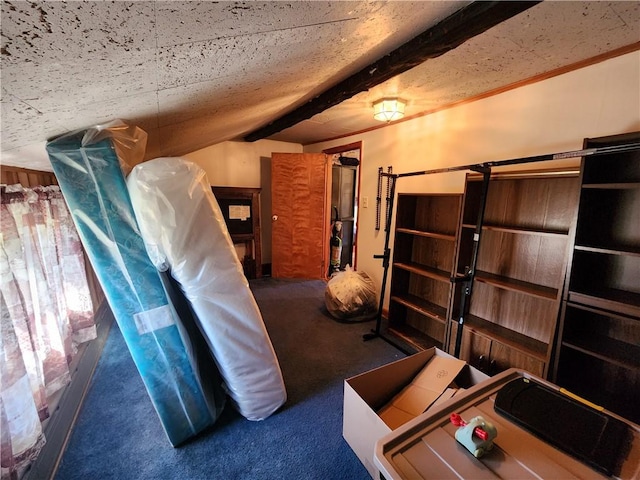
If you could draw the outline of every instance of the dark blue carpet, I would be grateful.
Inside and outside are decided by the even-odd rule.
[[[275,280],[267,278],[250,282],[282,368],[289,399],[282,409],[262,422],[252,422],[243,418],[228,405],[214,426],[180,447],[172,448],[164,433],[116,324],[112,328],[85,401],[56,475],[57,480],[94,479],[368,479],[369,475],[342,436],[343,379],[403,357],[402,353],[379,338],[364,343],[361,336],[374,328],[374,322],[356,323],[340,323],[329,316],[324,307],[324,282]]]

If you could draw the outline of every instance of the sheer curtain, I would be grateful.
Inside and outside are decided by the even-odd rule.
[[[62,388],[70,381],[69,365],[80,344],[96,337],[92,301],[86,274],[82,248],[69,211],[57,186],[28,188],[14,185],[2,188],[0,208],[0,310],[1,316],[0,357],[0,435],[2,479],[17,478],[18,472],[36,457],[45,441],[41,422],[49,417],[48,397]]]

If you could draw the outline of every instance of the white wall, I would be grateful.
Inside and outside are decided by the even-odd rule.
[[[636,52],[488,98],[348,138],[306,146],[305,151],[316,152],[362,140],[362,170],[360,198],[368,197],[369,209],[359,208],[360,216],[357,247],[358,252],[357,269],[367,272],[377,285],[381,285],[383,271],[381,261],[372,256],[383,253],[384,231],[375,232],[375,205],[378,167],[393,166],[393,173],[403,173],[582,149],[583,138],[603,136],[640,130],[640,52]],[[402,178],[397,181],[398,192],[463,192],[465,173],[455,173]],[[555,164],[536,164],[541,167],[577,165],[577,159]],[[531,163],[520,168],[532,169]]]
[[[255,188],[262,188],[261,197],[261,214],[262,264],[271,263],[271,227],[270,160],[272,152],[287,153],[302,153],[302,146],[298,144],[268,140],[260,140],[252,143],[227,141],[188,154],[183,156],[205,169],[210,185]],[[238,251],[240,258],[244,257],[244,251]]]

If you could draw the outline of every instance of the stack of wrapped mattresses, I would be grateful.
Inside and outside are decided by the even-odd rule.
[[[48,142],[47,151],[60,186],[94,270],[169,440],[174,447],[215,423],[228,400],[248,420],[263,420],[286,402],[286,392],[280,368],[260,312],[242,270],[223,218],[204,171],[196,165],[181,158],[161,158],[141,163],[146,145],[146,134],[141,129],[117,122],[64,135]]]

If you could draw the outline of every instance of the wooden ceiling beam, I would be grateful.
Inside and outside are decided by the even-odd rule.
[[[251,142],[268,137],[311,117],[350,98],[359,93],[365,91],[444,53],[454,49],[473,37],[510,18],[517,15],[541,2],[539,1],[475,1],[451,15],[378,60],[308,101],[304,104],[245,136],[243,140]]]

